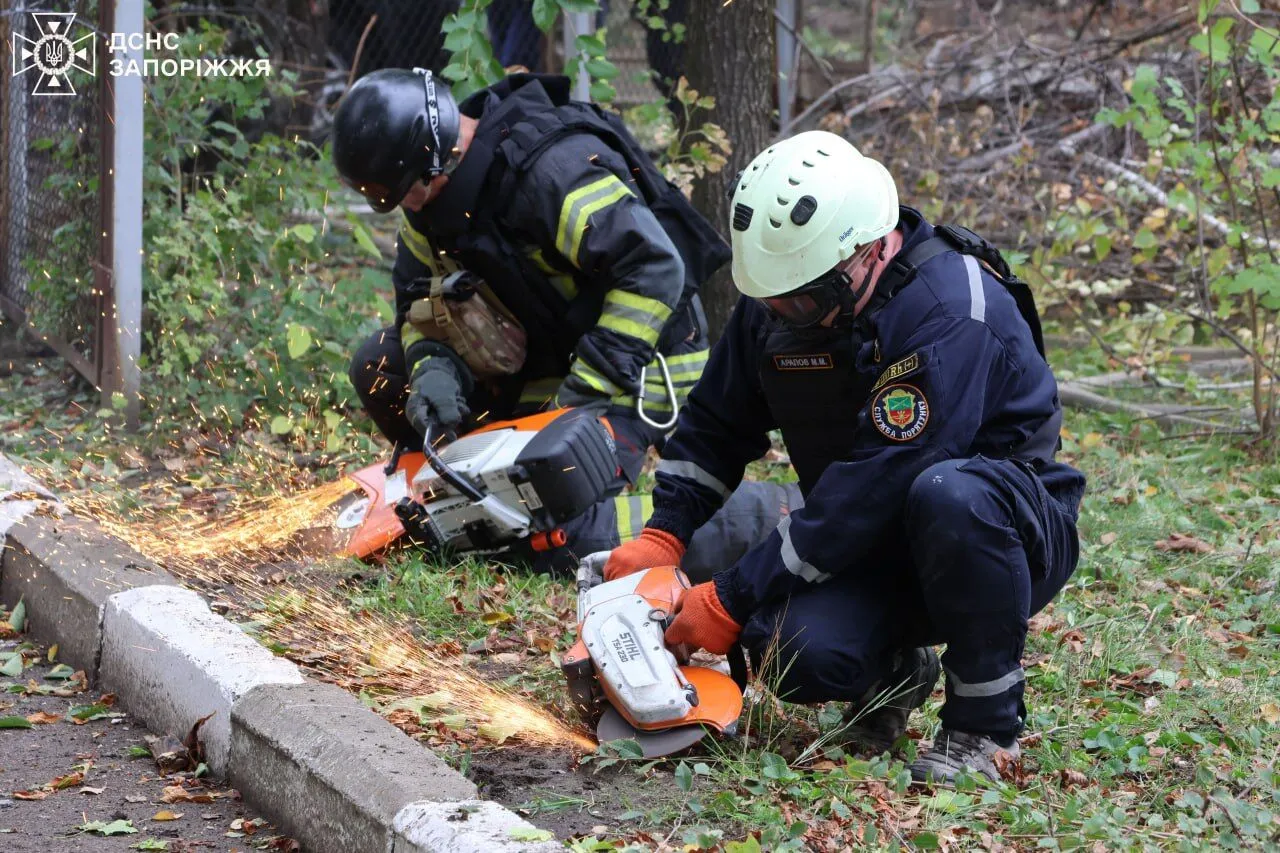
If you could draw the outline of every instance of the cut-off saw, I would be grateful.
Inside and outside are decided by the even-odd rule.
[[[645,757],[665,756],[690,747],[710,730],[733,736],[743,707],[743,693],[736,681],[718,669],[686,663],[688,649],[667,647],[663,635],[675,612],[676,603],[689,587],[688,578],[674,566],[650,568],[607,583],[600,572],[608,555],[605,551],[582,560],[578,570],[578,641],[561,659],[573,704],[585,720],[595,724],[598,741],[637,740]]]

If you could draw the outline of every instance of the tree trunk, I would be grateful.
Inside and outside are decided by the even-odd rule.
[[[775,29],[773,0],[736,0],[726,5],[714,0],[696,0],[690,3],[686,39],[687,77],[693,89],[715,98],[715,108],[700,118],[720,125],[734,145],[728,163],[719,173],[707,175],[694,186],[693,199],[695,206],[728,239],[729,203],[726,192],[740,170],[768,145],[772,135],[772,118],[775,101]],[[701,289],[713,340],[718,339],[732,311],[737,296],[727,264]]]

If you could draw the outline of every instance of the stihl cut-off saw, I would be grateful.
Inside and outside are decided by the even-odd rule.
[[[480,553],[498,551],[527,539],[536,551],[564,545],[562,525],[601,499],[618,474],[614,437],[606,420],[584,410],[561,409],[509,421],[497,422],[467,434],[437,450],[435,437],[429,434],[422,453],[402,453],[393,460],[394,467],[377,464],[349,475],[360,488],[332,506],[324,536],[328,549],[363,559],[383,550],[406,534],[429,549],[444,548]]]
[[[574,705],[587,722],[595,722],[599,742],[634,738],[647,758],[667,755],[689,747],[711,730],[733,735],[743,706],[743,695],[736,681],[717,669],[680,663],[687,656],[683,648],[668,649],[663,638],[676,604],[689,586],[687,577],[675,567],[652,568],[606,583],[600,573],[606,554],[589,556],[578,569],[578,640],[561,661]]]

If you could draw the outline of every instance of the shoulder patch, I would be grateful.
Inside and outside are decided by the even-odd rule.
[[[928,401],[922,391],[914,385],[896,384],[885,388],[874,397],[871,406],[871,419],[880,433],[891,440],[901,442],[913,440],[923,432],[929,420],[930,413]]]
[[[890,382],[894,381],[913,373],[919,369],[923,362],[920,352],[916,352],[892,364],[882,372],[872,387],[873,392]]]

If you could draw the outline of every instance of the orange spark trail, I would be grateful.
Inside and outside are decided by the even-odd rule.
[[[353,490],[350,484],[338,482],[295,494],[257,500],[231,518],[213,520],[189,510],[149,511],[143,523],[124,519],[96,495],[78,495],[67,500],[73,511],[95,518],[99,524],[181,578],[221,584],[232,583],[267,615],[266,632],[288,639],[290,646],[306,648],[304,664],[340,682],[358,678],[361,684],[390,692],[389,698],[422,697],[430,708],[448,708],[480,723],[479,733],[499,742],[513,736],[526,743],[593,751],[595,743],[539,706],[478,677],[455,655],[425,647],[407,630],[371,613],[352,613],[346,602],[332,592],[317,587],[273,583],[263,577],[262,564],[309,556],[293,540],[297,534],[321,524],[333,503]]]

